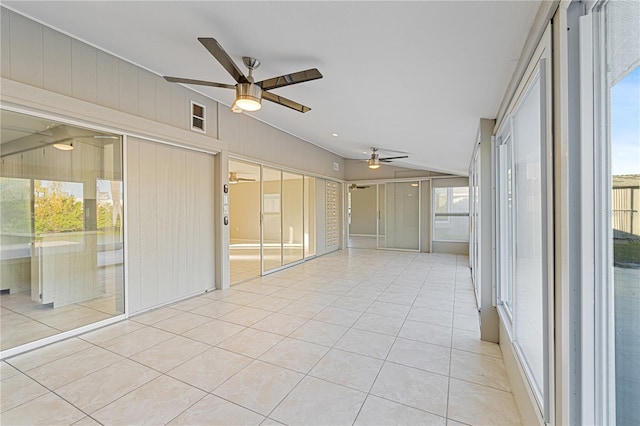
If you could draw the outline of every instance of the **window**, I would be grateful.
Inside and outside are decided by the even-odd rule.
[[[602,405],[596,408],[596,417],[601,423],[640,424],[640,405],[637,398],[640,393],[640,274],[640,16],[640,4],[636,1],[611,1],[600,3],[595,9],[593,38],[595,51],[595,94],[594,115],[596,127],[594,144],[595,170],[595,256],[596,262],[595,289],[595,335],[596,357],[596,403]]]
[[[549,58],[551,36],[548,28],[538,46],[498,133],[494,150],[496,197],[496,271],[499,310],[515,351],[544,420],[550,422],[551,403],[550,386],[554,379],[553,358],[553,292],[553,218],[551,119],[551,91],[548,83],[551,73]]]
[[[191,129],[202,132],[206,132],[205,123],[205,115],[206,110],[205,106],[204,106],[193,101],[191,101]]]
[[[433,223],[434,241],[444,241],[469,242],[469,186],[464,187],[448,187],[434,188],[433,193],[433,198],[434,214]]]

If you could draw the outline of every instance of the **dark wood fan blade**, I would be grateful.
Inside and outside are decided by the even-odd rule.
[[[391,157],[379,158],[379,161],[384,162],[389,162],[392,160],[408,158],[408,156],[397,156],[395,157]]]
[[[255,179],[245,178],[237,178],[238,181],[249,182],[253,182],[257,181]]]
[[[270,90],[281,87],[300,83],[322,78],[322,74],[315,68],[307,70],[285,75],[280,76],[264,80],[257,83],[255,83],[261,86],[263,90]]]
[[[244,83],[249,82],[245,76],[226,52],[214,38],[197,38],[201,43],[218,61],[233,78],[237,83]]]
[[[164,76],[165,80],[175,83],[180,83],[198,85],[226,88],[231,89],[235,89],[234,85],[225,84],[213,82],[199,80],[189,79],[174,77]]]
[[[262,91],[262,98],[269,101],[276,103],[303,113],[305,113],[311,110],[309,107],[302,105],[296,102],[275,94],[268,92]]]

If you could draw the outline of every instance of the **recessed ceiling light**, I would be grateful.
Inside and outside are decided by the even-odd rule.
[[[336,137],[340,136],[336,133],[332,133],[331,136]]]

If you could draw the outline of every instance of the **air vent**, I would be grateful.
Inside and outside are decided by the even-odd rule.
[[[197,103],[191,100],[191,129],[197,131],[205,133],[206,129],[205,124],[206,110],[205,106]]]

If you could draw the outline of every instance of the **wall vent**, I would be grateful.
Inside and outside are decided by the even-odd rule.
[[[191,110],[190,114],[191,118],[191,129],[197,131],[202,132],[206,132],[206,122],[205,124],[206,116],[206,110],[205,106],[197,103],[191,100],[190,107],[191,105]]]

